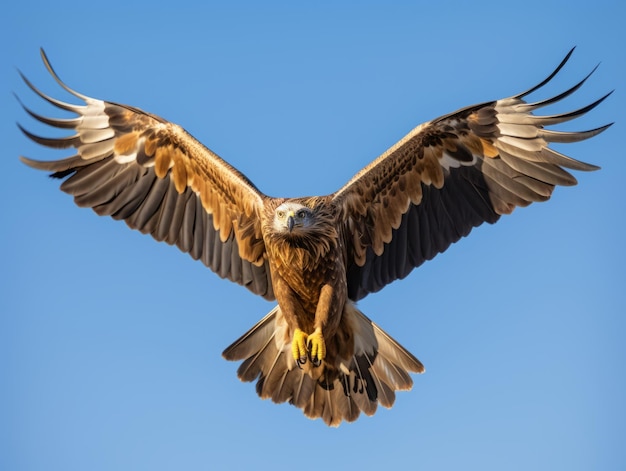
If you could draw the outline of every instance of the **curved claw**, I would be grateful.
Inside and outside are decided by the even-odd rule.
[[[309,359],[315,367],[320,366],[326,355],[326,350],[325,341],[321,332],[321,329],[317,328],[313,333],[309,335],[307,340],[308,354]]]

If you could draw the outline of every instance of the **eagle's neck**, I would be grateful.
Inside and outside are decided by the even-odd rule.
[[[271,254],[271,258],[285,266],[293,269],[307,271],[313,270],[320,265],[337,246],[338,242],[336,237],[332,237],[322,236],[318,234],[312,234],[309,236],[287,237],[271,237],[266,243],[267,247]]]

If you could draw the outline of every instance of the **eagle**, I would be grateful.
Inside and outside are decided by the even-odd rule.
[[[531,203],[548,200],[557,185],[570,186],[578,182],[567,170],[590,171],[600,168],[571,158],[549,147],[551,143],[574,143],[600,134],[613,123],[586,131],[572,132],[545,128],[582,116],[605,100],[611,92],[575,111],[549,115],[534,114],[536,110],[566,98],[581,87],[597,67],[575,85],[552,98],[531,102],[524,99],[550,81],[572,56],[573,48],[545,80],[521,94],[466,107],[418,126],[354,176],[332,195],[291,198],[271,197],[259,190],[248,178],[177,125],[138,108],[85,96],[62,83],[42,49],[40,54],[48,71],[61,87],[83,103],[79,105],[63,102],[40,91],[20,72],[27,86],[44,100],[74,115],[70,118],[46,118],[23,105],[26,113],[39,122],[73,133],[65,137],[42,138],[18,124],[23,133],[38,144],[57,149],[74,149],[74,155],[50,162],[20,157],[28,166],[51,173],[51,177],[62,180],[61,190],[73,196],[77,206],[91,208],[99,215],[125,221],[128,226],[177,247],[225,278],[276,304],[270,312],[222,353],[227,360],[242,361],[236,373],[242,381],[255,382],[259,397],[299,407],[308,418],[320,418],[331,427],[356,420],[360,414],[373,415],[379,404],[389,409],[394,404],[396,391],[412,389],[412,374],[425,372],[422,363],[356,307],[358,300],[407,275],[485,222],[494,224],[501,216]]]

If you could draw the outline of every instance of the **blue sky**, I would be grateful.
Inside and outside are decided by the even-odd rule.
[[[358,2],[178,2],[172,10],[147,2],[110,2],[94,7],[65,2],[21,2],[4,14],[0,31],[0,116],[4,144],[3,229],[0,233],[3,280],[0,299],[0,470],[210,469],[351,467],[456,470],[553,470],[622,469],[626,464],[624,338],[626,323],[623,175],[626,170],[622,115],[626,77],[624,7],[618,2],[530,2],[518,3]],[[304,417],[298,408],[259,400],[252,386],[236,379],[236,364],[221,359],[222,350],[272,308],[271,304],[212,274],[202,264],[121,224],[76,207],[53,180],[18,163],[18,155],[53,160],[70,154],[38,147],[19,134],[15,121],[41,131],[22,111],[12,91],[38,112],[51,110],[26,89],[15,70],[19,68],[42,90],[67,99],[46,73],[37,50],[43,45],[58,73],[70,86],[86,94],[143,108],[181,125],[271,195],[290,196],[331,193],[416,125],[467,105],[515,94],[541,81],[574,45],[578,46],[568,66],[537,99],[568,89],[601,61],[600,69],[574,97],[551,108],[554,113],[583,106],[615,88],[616,92],[595,111],[562,129],[588,129],[616,120],[614,127],[590,141],[557,148],[573,157],[602,166],[602,171],[578,175],[579,186],[558,189],[550,202],[519,210],[494,225],[480,228],[405,279],[362,301],[359,307],[424,362],[427,373],[416,377],[413,391],[399,394],[394,408],[334,429]]]

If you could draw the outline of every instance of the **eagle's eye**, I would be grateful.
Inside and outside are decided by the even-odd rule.
[[[304,219],[306,216],[306,211],[304,210],[299,210],[297,214],[298,219]]]
[[[278,210],[276,214],[277,214],[278,218],[283,219],[285,216],[285,211],[283,210]]]

